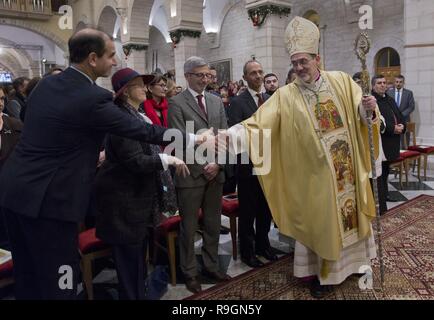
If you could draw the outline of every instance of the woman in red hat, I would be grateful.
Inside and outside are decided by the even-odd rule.
[[[96,233],[98,237],[106,243],[113,246],[113,254],[119,282],[120,292],[120,299],[139,300],[146,298],[145,283],[147,267],[145,263],[145,255],[148,243],[149,232],[155,224],[161,212],[176,210],[177,203],[168,203],[165,199],[165,193],[175,192],[173,185],[168,167],[173,165],[178,175],[189,175],[187,167],[183,161],[169,155],[161,154],[160,147],[137,141],[113,135],[109,135],[106,139],[106,159],[101,166],[96,179],[96,200],[97,204]],[[145,85],[153,82],[154,76],[150,75],[141,75],[128,67],[115,73],[112,78],[112,83],[115,94],[115,101],[121,110],[132,115],[145,122],[151,121],[137,111],[145,98],[146,89]]]

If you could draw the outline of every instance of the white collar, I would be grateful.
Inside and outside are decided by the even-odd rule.
[[[195,98],[199,95],[205,96],[205,90],[201,93],[197,93],[196,91],[192,89],[188,86],[187,88],[189,91]]]
[[[257,98],[257,94],[261,94],[261,92],[258,92],[254,90],[249,87],[247,87],[249,92],[252,96],[253,98]]]

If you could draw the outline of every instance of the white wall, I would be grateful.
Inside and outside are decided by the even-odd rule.
[[[417,135],[419,143],[434,145],[434,101],[433,97],[434,91],[434,3],[430,0],[405,0],[405,45],[408,46],[405,50],[404,60],[406,68],[405,73],[406,77],[406,86],[412,90],[414,94],[416,103],[416,109],[412,116],[417,125]],[[434,164],[431,157],[431,166],[434,167]]]

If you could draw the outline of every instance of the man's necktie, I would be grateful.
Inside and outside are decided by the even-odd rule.
[[[401,94],[399,90],[397,93],[397,99],[396,102],[399,109],[400,106],[401,98]]]
[[[197,95],[198,104],[200,108],[203,113],[203,114],[207,119],[207,113],[205,107],[203,103],[203,95]]]
[[[258,98],[258,108],[261,107],[264,102],[264,98],[263,100],[262,94],[258,93],[256,95]]]

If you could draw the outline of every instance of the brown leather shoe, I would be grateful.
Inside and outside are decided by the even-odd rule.
[[[197,278],[196,277],[192,277],[190,278],[186,278],[185,281],[186,288],[191,292],[194,293],[198,293],[202,291],[201,285]]]
[[[218,282],[222,282],[227,281],[233,279],[229,275],[222,273],[219,271],[211,272],[207,270],[203,270],[205,271],[203,272],[207,277],[212,278],[212,279],[217,281]]]

